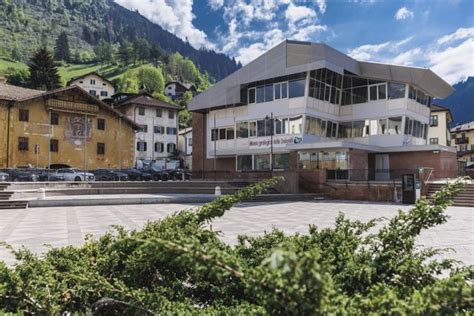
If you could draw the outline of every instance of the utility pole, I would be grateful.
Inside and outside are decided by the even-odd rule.
[[[84,138],[83,136],[84,142],[84,168],[83,173],[84,177],[84,181],[86,181],[86,177],[87,161],[87,114],[84,114]]]
[[[214,113],[214,129],[215,133],[214,138],[214,175],[215,181],[217,177],[216,172],[217,171],[216,168],[217,165],[215,164],[217,163],[216,158],[217,160],[216,151],[217,151],[216,146],[217,138],[219,135],[219,134],[216,128],[216,113]],[[211,135],[212,137],[212,133],[211,131]]]

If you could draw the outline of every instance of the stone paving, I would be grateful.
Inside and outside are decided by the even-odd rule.
[[[48,248],[44,245],[59,246],[81,244],[87,234],[101,235],[113,225],[121,225],[130,229],[142,227],[147,221],[157,220],[177,211],[196,206],[191,204],[158,204],[154,205],[137,205],[37,208],[32,208],[25,210],[0,210],[0,241],[5,241],[16,248],[23,245],[36,253],[42,253]],[[339,211],[344,212],[348,218],[366,221],[375,217],[393,217],[399,208],[406,209],[410,207],[388,204],[328,202],[287,202],[283,203],[243,203],[234,207],[222,217],[213,222],[212,229],[221,231],[223,240],[231,244],[235,243],[238,234],[258,235],[275,227],[283,230],[287,233],[307,233],[308,224],[315,224],[320,228],[331,227]],[[419,245],[451,248],[454,250],[442,256],[460,260],[467,264],[474,264],[474,208],[466,207],[451,207],[447,210],[450,220],[445,224],[423,232],[417,241]],[[6,249],[0,246],[0,260],[13,265],[14,259]]]

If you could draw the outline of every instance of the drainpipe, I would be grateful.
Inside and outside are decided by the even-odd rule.
[[[9,102],[7,108],[8,108],[7,115],[7,166],[5,167],[10,168],[10,131],[11,113],[11,109],[13,106],[13,102]]]

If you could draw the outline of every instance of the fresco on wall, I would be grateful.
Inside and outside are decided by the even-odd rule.
[[[90,140],[92,136],[92,120],[83,116],[76,115],[67,117],[66,121],[65,132],[65,140],[69,140],[73,144],[77,146],[83,145],[85,140]]]

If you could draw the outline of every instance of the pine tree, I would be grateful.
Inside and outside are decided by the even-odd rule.
[[[134,56],[134,50],[132,45],[129,41],[125,40],[121,44],[118,50],[117,56],[120,63],[125,66],[129,65],[133,62]]]
[[[43,89],[50,90],[60,87],[60,82],[61,80],[56,63],[55,63],[51,54],[47,49],[43,47],[38,50],[34,55],[28,65],[30,74],[29,79],[29,84],[31,88]]]
[[[111,43],[105,41],[105,40],[101,39],[98,44],[94,47],[94,51],[97,57],[97,59],[100,63],[107,64],[112,64],[114,59],[114,48]]]
[[[56,44],[54,50],[54,56],[56,60],[62,60],[66,62],[70,62],[71,57],[70,54],[70,50],[68,38],[66,32],[61,32],[56,41]]]
[[[134,41],[133,45],[135,52],[136,57],[138,62],[143,62],[147,61],[150,57],[150,48],[149,44],[146,39],[142,38],[139,38]]]

